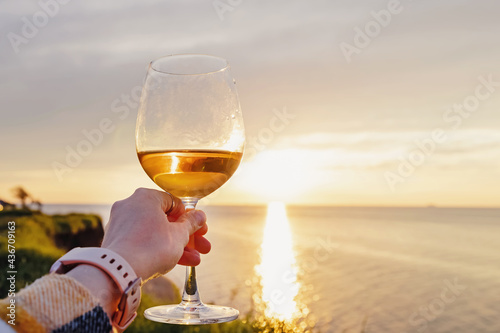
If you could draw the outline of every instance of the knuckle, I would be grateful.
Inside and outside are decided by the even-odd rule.
[[[123,203],[126,199],[124,200],[120,200],[113,203],[111,208],[111,212],[115,211],[121,207],[122,205],[123,207]]]
[[[146,194],[147,192],[148,194],[148,189],[141,187],[140,187],[135,190],[133,195],[136,195],[141,196]]]

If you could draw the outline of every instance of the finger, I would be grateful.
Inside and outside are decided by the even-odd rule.
[[[193,234],[196,236],[201,236],[205,235],[208,231],[208,224],[205,223],[205,224]]]
[[[180,199],[167,192],[160,192],[162,193],[161,200],[161,206],[162,210],[168,214],[168,216],[173,218],[174,219],[178,218],[178,217],[184,213],[185,208]]]
[[[171,210],[174,203],[174,199],[173,201],[174,196],[169,193],[162,191],[152,190],[150,190],[155,192],[154,194],[157,196],[160,201],[161,209],[165,212]]]
[[[189,235],[191,235],[201,228],[206,222],[206,216],[204,212],[199,210],[193,210],[183,214],[177,221],[177,223],[172,223],[173,227],[178,229],[179,232],[185,232],[187,231]]]
[[[199,253],[204,254],[208,254],[211,249],[211,243],[204,237],[195,235],[194,239],[195,243],[195,248]]]
[[[185,212],[185,208],[180,198],[174,197],[174,207],[172,210],[168,215],[169,221],[173,222],[177,221],[179,217],[183,215]]]
[[[200,264],[201,260],[201,258],[199,252],[193,249],[187,248],[185,248],[183,253],[179,261],[178,262],[179,265],[190,266],[196,266]]]

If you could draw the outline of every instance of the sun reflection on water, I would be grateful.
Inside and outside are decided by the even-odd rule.
[[[258,320],[261,326],[276,329],[281,332],[306,332],[314,325],[306,320],[309,312],[306,306],[300,303],[298,299],[300,284],[297,277],[298,273],[293,246],[292,235],[284,203],[280,202],[273,202],[268,204],[266,222],[261,250],[261,262],[255,268],[261,286],[254,297],[260,316]]]

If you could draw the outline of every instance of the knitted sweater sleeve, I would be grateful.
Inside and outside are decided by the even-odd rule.
[[[0,300],[0,318],[4,321],[16,332],[50,332],[55,333],[74,332],[107,333],[113,331],[109,318],[95,297],[79,282],[67,275],[49,274],[37,280],[19,292],[12,298],[7,298]]]

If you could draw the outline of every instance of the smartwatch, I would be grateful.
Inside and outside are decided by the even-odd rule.
[[[81,248],[77,247],[72,249],[53,264],[50,271],[60,274],[66,273],[78,265],[85,264],[95,266],[107,274],[115,283],[122,294],[116,311],[112,317],[112,325],[121,331],[128,327],[136,317],[141,297],[141,278],[137,276],[131,266],[120,256],[116,253],[108,249],[91,247]]]

